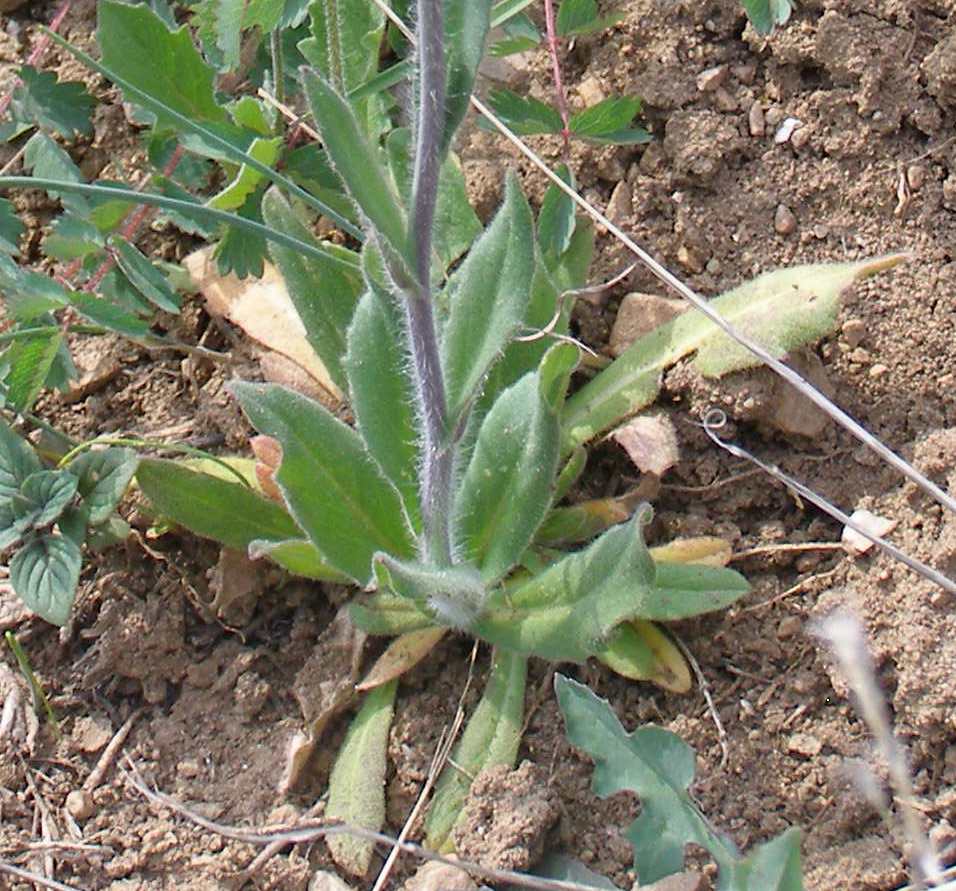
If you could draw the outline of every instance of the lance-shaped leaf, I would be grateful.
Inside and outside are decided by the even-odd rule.
[[[448,306],[448,318],[443,330],[442,351],[450,418],[456,419],[475,395],[482,381],[524,320],[534,268],[533,222],[530,209],[514,176],[509,173],[503,205],[493,221],[477,241],[460,268],[446,286],[444,298]]]
[[[618,674],[632,680],[648,680],[671,692],[686,693],[691,689],[691,677],[687,663],[679,649],[667,635],[656,624],[642,620],[625,622],[615,628],[601,649],[595,653],[597,658]]]
[[[203,59],[194,45],[189,29],[184,25],[172,31],[148,5],[132,5],[116,0],[101,0],[98,7],[98,24],[97,35],[104,65],[138,88],[161,97],[164,103],[184,116],[207,122],[226,122],[225,110],[215,101],[213,81],[215,72]],[[169,126],[175,124],[158,112],[158,124]]]
[[[557,413],[562,403],[570,374],[577,363],[577,349],[569,344],[558,344],[545,356],[539,371],[525,376],[498,397],[482,424],[472,456],[461,483],[456,504],[457,534],[463,545],[467,558],[479,564],[485,584],[495,584],[518,562],[552,503],[559,451],[559,426]]]
[[[214,539],[234,549],[244,551],[253,540],[282,541],[300,537],[302,532],[284,509],[247,486],[189,469],[174,461],[144,458],[140,463],[135,476],[139,486],[159,513],[200,536]]]
[[[321,360],[335,384],[344,392],[347,386],[342,365],[347,346],[347,333],[362,287],[361,275],[334,262],[326,262],[315,256],[307,256],[289,247],[273,244],[269,248],[270,256],[281,273],[294,306],[305,328],[307,340]],[[274,187],[268,190],[262,200],[263,219],[268,226],[308,243],[318,243],[278,189]]]
[[[352,199],[377,233],[399,258],[405,256],[405,222],[398,198],[384,169],[379,151],[369,140],[349,103],[337,93],[324,77],[308,69],[303,69],[300,76],[317,126],[330,160]]]
[[[425,823],[426,845],[433,850],[448,850],[452,847],[450,835],[461,814],[473,778],[482,771],[497,765],[514,766],[522,733],[527,663],[526,657],[497,648],[494,653],[492,669],[486,689],[449,761],[438,780]]]
[[[328,801],[324,815],[331,820],[340,820],[349,825],[375,831],[381,830],[385,817],[385,785],[389,728],[392,720],[397,681],[392,681],[371,691],[351,725],[330,776]],[[353,875],[364,876],[369,868],[374,850],[374,842],[346,833],[327,836],[330,851],[337,864]]]
[[[368,634],[378,636],[394,636],[425,628],[434,625],[434,617],[407,598],[391,593],[380,592],[369,597],[351,601],[349,605],[350,618],[356,627]]]
[[[405,633],[391,642],[355,689],[359,691],[368,691],[398,678],[416,665],[429,654],[448,632],[446,628],[433,626]]]
[[[68,467],[69,472],[78,478],[77,490],[89,512],[89,522],[94,525],[105,522],[111,515],[124,494],[137,468],[139,459],[136,451],[126,448],[111,447],[103,450],[92,450],[82,453]]]
[[[694,366],[702,375],[713,377],[761,364],[759,359],[727,335],[698,311],[690,310],[634,342],[622,355],[568,400],[562,420],[566,449],[589,441],[652,402],[658,394],[663,370],[696,350]],[[841,293],[855,282],[900,263],[905,255],[893,256],[844,264],[820,264],[789,268],[767,273],[714,299],[712,306],[724,319],[779,356],[828,334],[835,327]]]
[[[8,501],[17,494],[23,481],[32,474],[42,469],[41,463],[35,452],[26,441],[17,434],[0,418],[0,499]]]
[[[445,107],[445,118],[442,140],[442,151],[447,150],[468,108],[475,77],[484,53],[484,47],[489,27],[491,0],[446,0],[444,22],[447,69]]]
[[[626,789],[641,797],[641,814],[624,833],[634,848],[634,863],[641,885],[650,884],[683,869],[685,845],[693,842],[709,851],[718,865],[717,891],[803,891],[800,867],[800,831],[793,829],[756,848],[748,858],[741,857],[731,842],[718,834],[709,824],[688,791],[695,774],[695,752],[675,734],[657,726],[645,726],[628,735],[606,701],[598,698],[585,686],[558,674],[555,678],[556,697],[565,719],[569,741],[585,751],[596,763],[591,787],[602,799]]]
[[[249,558],[253,560],[266,557],[293,575],[316,580],[342,582],[348,581],[348,577],[328,566],[321,554],[312,542],[302,539],[291,539],[283,541],[272,541],[261,539],[255,539],[249,543],[247,550]]]
[[[82,554],[79,546],[68,537],[49,534],[33,538],[15,554],[10,563],[10,582],[14,590],[28,608],[50,623],[61,626],[67,622],[74,599],[82,562]]]
[[[419,514],[418,469],[419,461],[418,437],[408,376],[405,328],[398,305],[399,297],[385,293],[379,253],[368,244],[362,252],[368,289],[359,302],[347,335],[348,349],[343,363],[357,427],[369,451],[398,490],[411,520],[417,527]]]
[[[111,237],[109,244],[115,253],[117,263],[129,281],[140,294],[160,309],[175,314],[180,313],[180,300],[167,279],[135,246],[126,239],[118,235]]]
[[[312,400],[279,386],[236,383],[232,389],[257,430],[280,441],[283,459],[275,478],[292,515],[332,567],[365,585],[372,575],[372,557],[378,550],[404,558],[414,553],[413,537],[406,522],[400,497],[365,449],[359,434]]]
[[[4,362],[11,367],[7,380],[7,391],[6,396],[8,405],[19,412],[29,412],[47,381],[50,372],[64,342],[63,334],[58,329],[52,332],[22,337],[13,342],[3,355]]]

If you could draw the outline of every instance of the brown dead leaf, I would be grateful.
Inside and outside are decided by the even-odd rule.
[[[241,279],[233,275],[221,276],[217,269],[212,247],[205,247],[187,256],[183,263],[204,299],[209,313],[227,318],[260,345],[297,365],[326,396],[322,401],[334,406],[341,402],[342,394],[331,379],[327,370],[306,339],[304,327],[287,292],[283,279],[275,267],[266,261],[262,277]],[[280,367],[285,363],[271,363],[267,359],[262,370],[268,372],[270,364]],[[285,379],[280,382],[294,387],[294,381]],[[289,379],[288,369],[283,369],[282,374]]]
[[[671,421],[664,415],[641,415],[618,428],[611,434],[612,438],[625,449],[635,466],[644,473],[652,473],[659,477],[680,460],[676,431]]]
[[[382,685],[402,675],[420,662],[438,643],[446,634],[447,629],[438,627],[428,627],[406,633],[392,641],[360,683],[355,688],[359,691],[366,691]]]

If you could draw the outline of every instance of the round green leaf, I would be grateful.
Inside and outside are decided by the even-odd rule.
[[[10,563],[10,580],[14,590],[28,608],[50,623],[61,626],[67,622],[74,600],[81,567],[82,558],[80,549],[71,539],[61,536],[45,535],[33,539],[16,553]]]

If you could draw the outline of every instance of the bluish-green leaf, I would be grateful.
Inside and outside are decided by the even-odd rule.
[[[325,810],[326,818],[376,832],[382,829],[385,818],[385,788],[388,740],[398,682],[394,679],[368,693],[345,738],[329,778],[328,800]],[[364,876],[370,867],[375,842],[346,833],[327,836],[328,847],[336,863],[353,875]]]
[[[450,147],[452,139],[467,111],[476,73],[484,54],[484,46],[490,22],[491,0],[446,0],[444,13],[445,47],[447,66],[445,110],[442,144],[443,152]]]
[[[324,0],[311,3],[309,10],[312,36],[298,44],[303,56],[342,93],[347,93],[364,84],[377,71],[381,41],[384,30],[384,16],[374,3],[355,3],[350,0]]]
[[[211,0],[211,8],[216,44],[222,55],[222,67],[228,71],[236,70],[239,66],[244,7],[246,6],[246,0]]]
[[[803,891],[800,867],[800,832],[792,828],[773,840],[757,847],[749,857],[740,857],[732,843],[717,833],[699,810],[689,791],[695,772],[694,751],[676,735],[658,726],[645,726],[627,734],[607,702],[597,697],[586,686],[557,674],[554,687],[565,720],[568,740],[588,753],[595,765],[591,788],[603,799],[623,790],[637,793],[641,801],[641,813],[625,833],[634,850],[634,864],[641,884],[651,884],[684,868],[684,847],[691,842],[708,850],[718,865],[717,891]]]
[[[526,14],[518,13],[503,26],[504,36],[489,47],[489,53],[494,56],[501,57],[534,49],[540,42],[541,36],[536,26]]]
[[[180,300],[166,278],[134,245],[119,235],[110,238],[110,246],[114,250],[117,263],[132,285],[149,301],[160,309],[177,315],[180,310]]]
[[[269,253],[281,274],[296,311],[304,326],[308,341],[322,361],[336,385],[344,392],[348,387],[343,368],[347,346],[347,334],[362,288],[361,276],[340,264],[322,261],[277,244],[271,244]],[[316,242],[314,237],[277,188],[266,191],[262,204],[263,220],[273,229],[284,232],[308,243]]]
[[[43,250],[46,255],[64,261],[84,258],[101,250],[105,245],[105,240],[97,227],[88,221],[68,211],[53,221],[50,232],[43,240]]]
[[[491,673],[483,695],[441,775],[438,780],[425,822],[426,846],[432,850],[443,851],[453,848],[450,835],[461,814],[473,778],[482,771],[497,765],[514,767],[522,734],[527,663],[526,657],[498,649],[494,653]]]
[[[378,148],[371,144],[348,102],[332,88],[328,81],[313,71],[303,68],[302,81],[316,124],[331,161],[353,200],[376,232],[398,256],[405,256],[405,223],[398,198],[384,169]]]
[[[26,606],[46,621],[59,626],[66,624],[74,601],[82,562],[82,556],[79,546],[67,537],[50,535],[37,536],[17,551],[10,563],[10,584]]]
[[[13,111],[18,117],[29,120],[42,128],[54,131],[68,140],[78,134],[91,134],[90,115],[95,102],[80,82],[58,82],[56,74],[46,71],[39,71],[31,65],[22,65],[19,73],[20,83],[15,89],[12,103]]]
[[[235,383],[232,388],[249,418],[260,432],[278,439],[283,449],[282,462],[275,478],[293,516],[331,566],[364,585],[371,579],[373,555],[380,550],[398,557],[410,557],[414,552],[413,537],[405,519],[400,496],[368,454],[358,434],[312,400],[278,386]]]
[[[632,521],[609,529],[586,549],[568,555],[517,588],[496,592],[489,601],[485,615],[476,625],[476,634],[497,645],[553,661],[584,662],[620,621],[661,611],[654,595],[654,566],[643,540],[641,527],[650,511],[637,511]]]
[[[83,177],[79,169],[68,155],[53,139],[43,132],[37,132],[29,139],[24,148],[23,163],[35,179],[51,179],[77,183],[83,183]],[[68,193],[51,191],[50,194],[61,202],[66,209],[73,211],[82,217],[88,216],[90,211],[89,202],[81,196]]]
[[[455,507],[457,532],[467,558],[476,562],[486,583],[492,585],[504,577],[519,561],[551,505],[559,456],[559,425],[557,412],[563,399],[563,391],[556,400],[550,391],[553,381],[545,380],[541,372],[527,375],[500,395],[483,421],[474,450],[460,486]],[[563,390],[577,361],[577,350],[569,344],[560,344],[554,349],[567,361],[556,385]]]
[[[39,471],[42,466],[38,456],[28,443],[11,429],[4,420],[0,419],[0,501],[8,501],[19,492],[22,482],[33,473]]]
[[[214,71],[201,57],[186,25],[172,31],[155,12],[145,5],[133,5],[115,0],[99,0],[97,37],[102,56],[102,63],[137,88],[160,97],[164,103],[184,116],[204,122],[227,122],[226,111],[214,100]],[[176,127],[175,122],[154,109],[158,125]]]
[[[58,518],[72,501],[77,491],[77,479],[70,474],[63,471],[49,470],[39,470],[29,475],[22,483],[19,491],[12,501],[14,515],[25,524],[38,529],[51,524]]]
[[[786,24],[792,14],[792,5],[790,0],[740,0],[756,32],[763,36],[770,35],[776,26]]]
[[[542,202],[537,224],[538,243],[544,256],[552,261],[568,250],[575,227],[575,204],[571,197],[552,183],[548,188]],[[566,164],[561,164],[556,169],[556,174],[565,182],[573,188],[575,179]]]
[[[87,451],[78,456],[67,468],[78,480],[78,492],[89,511],[88,521],[94,525],[106,522],[125,493],[138,465],[139,459],[137,453],[130,448],[110,447],[105,449]]]
[[[11,202],[6,199],[0,198],[0,252],[16,255],[19,255],[19,241],[25,229]]]
[[[450,418],[457,419],[475,397],[482,381],[524,321],[534,267],[533,223],[530,209],[515,178],[509,174],[503,205],[490,225],[477,241],[462,265],[446,286],[444,298],[448,306],[448,317],[442,335],[442,356]]]
[[[143,459],[135,472],[138,484],[158,513],[202,537],[211,538],[237,550],[245,551],[251,542],[257,540],[282,541],[301,537],[301,531],[286,511],[247,486],[188,469],[173,460]]]
[[[555,108],[539,100],[529,97],[523,97],[510,90],[502,89],[492,91],[489,96],[489,103],[496,114],[509,128],[519,135],[532,135],[546,133],[560,133],[563,128],[561,116]]]
[[[419,511],[418,470],[419,460],[418,437],[407,371],[408,357],[404,324],[396,300],[381,291],[376,275],[367,275],[370,286],[360,301],[348,333],[348,350],[345,360],[345,371],[356,424],[369,451],[399,492],[413,525],[418,526]],[[370,245],[366,247],[362,257],[366,266],[375,261],[369,260]]]
[[[31,410],[35,401],[47,382],[48,376],[64,340],[60,330],[51,333],[34,335],[17,338],[3,354],[4,359],[10,366],[10,372],[7,378],[7,400],[10,406],[19,412],[27,412]]]
[[[115,332],[134,339],[147,337],[150,333],[149,324],[130,311],[87,292],[76,291],[69,294],[70,304],[85,318],[95,324],[101,325]]]

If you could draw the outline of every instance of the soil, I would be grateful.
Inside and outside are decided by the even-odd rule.
[[[654,142],[638,147],[573,146],[570,163],[585,194],[695,289],[710,296],[768,268],[907,251],[909,262],[848,292],[837,333],[798,360],[824,378],[838,404],[949,491],[956,491],[956,142],[956,9],[944,0],[805,0],[770,40],[754,35],[735,0],[618,2],[625,19],[600,37],[578,39],[563,59],[572,108],[612,94],[639,94]],[[718,535],[730,540],[754,589],[736,607],[674,628],[695,656],[726,733],[723,743],[699,685],[685,697],[624,680],[595,664],[561,667],[609,700],[627,728],[654,721],[680,734],[698,753],[694,796],[710,819],[743,849],[794,826],[802,827],[807,888],[886,891],[906,884],[905,840],[874,811],[853,778],[874,761],[871,739],[814,627],[834,607],[850,606],[865,622],[883,694],[912,763],[917,809],[935,841],[956,858],[956,615],[951,598],[878,552],[854,558],[813,544],[840,541],[841,526],[742,461],[715,448],[695,421],[714,403],[730,415],[729,436],[847,510],[864,507],[898,523],[891,537],[900,547],[952,577],[956,574],[956,520],[828,421],[784,426],[771,418],[784,393],[768,371],[704,382],[682,364],[667,374],[658,406],[677,428],[682,459],[663,479],[655,504],[652,544],[683,535]],[[4,589],[0,624],[15,631],[59,720],[60,737],[44,722],[37,735],[22,705],[20,743],[0,753],[0,858],[82,889],[305,889],[315,870],[334,868],[323,843],[286,849],[247,874],[258,851],[147,802],[125,782],[119,760],[99,779],[90,775],[114,733],[130,723],[124,748],[148,780],[209,820],[247,827],[290,822],[320,798],[349,715],[333,717],[307,774],[290,794],[277,791],[288,742],[317,705],[309,696],[332,697],[347,713],[356,642],[342,640],[333,621],[346,591],[262,573],[224,616],[209,607],[237,577],[213,545],[172,533],[147,541],[142,521],[134,538],[86,563],[74,619],[62,632],[24,615]],[[162,320],[177,340],[235,352],[237,367],[104,339],[75,342],[77,363],[93,384],[75,400],[45,396],[36,411],[77,438],[118,430],[227,452],[246,451],[251,430],[224,389],[230,376],[259,374],[241,335],[191,301],[181,317]],[[546,665],[534,663],[528,697],[530,715],[515,774],[483,776],[460,847],[475,857],[523,867],[558,846],[627,889],[635,879],[623,830],[639,810],[633,797],[598,800],[590,790],[591,763],[565,740]],[[401,829],[425,780],[442,729],[452,721],[468,674],[470,641],[451,637],[402,680],[389,747],[387,832]],[[486,217],[499,199],[502,167],[514,165],[537,202],[546,184],[501,138],[471,129],[459,147],[470,189]],[[104,101],[95,135],[72,150],[94,176],[136,171],[138,144],[112,91],[95,78],[90,85]],[[665,293],[649,273],[639,268],[595,304],[580,304],[575,330],[593,349],[605,352],[618,308],[626,292]],[[54,13],[50,4],[33,2],[6,17],[0,37],[0,89]],[[601,444],[575,497],[622,493],[639,477],[617,445]],[[496,70],[513,88],[550,99],[549,59],[542,49]],[[177,262],[195,245],[173,229],[147,228],[140,247]],[[623,248],[601,233],[592,280],[606,280],[630,263]],[[95,8],[85,0],[74,4],[62,31],[89,43]],[[37,233],[56,205],[32,195],[16,199]],[[476,703],[489,658],[482,650],[465,708]],[[530,140],[550,163],[562,160],[561,140]],[[50,50],[42,66],[78,78],[77,68]],[[398,887],[416,866],[402,857],[391,886]],[[706,859],[693,852],[689,861],[713,879]]]

